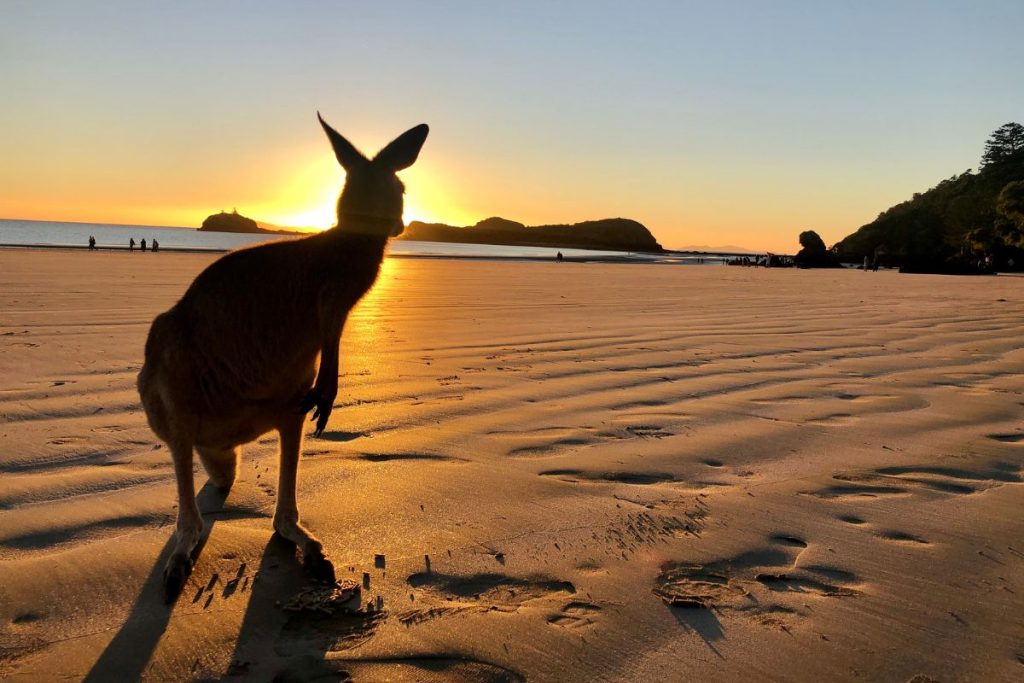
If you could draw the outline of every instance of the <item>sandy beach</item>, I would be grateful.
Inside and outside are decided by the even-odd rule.
[[[344,578],[361,585],[361,614],[287,609],[309,585],[292,549],[271,535],[276,486],[276,434],[244,447],[239,479],[226,499],[207,486],[199,494],[209,533],[178,603],[165,607],[159,582],[175,520],[174,476],[167,450],[148,428],[134,385],[150,321],[173,304],[214,255],[0,250],[0,677],[16,681],[238,680],[475,681],[1020,681],[1024,671],[1024,278],[643,265],[388,259],[376,287],[351,315],[342,340],[341,391],[324,436],[307,437],[299,477],[299,509]]]

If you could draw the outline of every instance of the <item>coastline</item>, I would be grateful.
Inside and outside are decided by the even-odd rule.
[[[702,265],[718,265],[715,261],[723,260],[717,255],[706,255],[702,253],[680,252],[667,252],[663,254],[657,254],[645,252],[623,252],[622,257],[604,253],[591,256],[569,255],[562,258],[562,262],[577,263],[611,263],[660,265],[680,263],[681,255],[703,258],[707,258],[710,262]],[[472,254],[436,254],[396,253],[389,251],[385,258],[412,259],[424,259],[540,262],[555,261],[555,256],[527,256]],[[24,251],[120,252],[133,252],[126,246],[97,246],[91,249],[86,245],[14,244],[0,244],[0,249],[10,249]],[[167,247],[161,246],[158,252],[148,249],[144,252],[139,248],[134,249],[135,252],[147,253],[185,253],[223,255],[236,249],[217,248]],[[552,247],[549,251],[557,253],[558,249]],[[256,244],[237,247],[243,249]],[[635,253],[641,256],[630,256]]]

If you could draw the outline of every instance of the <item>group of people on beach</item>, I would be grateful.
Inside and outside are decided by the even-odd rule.
[[[90,235],[88,239],[88,246],[89,250],[97,250],[96,239],[94,236]],[[155,252],[159,251],[159,242],[154,238],[151,245],[151,251]],[[139,245],[141,251],[147,251],[147,242],[145,238],[141,238]],[[135,238],[130,238],[129,243],[129,251],[134,251],[136,246]]]
[[[142,238],[139,244],[141,251],[147,251],[147,242],[145,238]],[[155,237],[152,241],[152,251],[159,251],[159,244]],[[134,238],[130,238],[129,243],[129,251],[134,251],[136,244]]]

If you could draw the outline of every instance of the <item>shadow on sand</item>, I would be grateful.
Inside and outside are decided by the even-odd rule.
[[[85,678],[86,682],[126,681],[139,680],[169,622],[175,604],[164,604],[163,569],[175,545],[173,533],[157,558],[127,619]],[[207,522],[192,557],[198,557],[206,543],[217,519],[208,514],[222,509],[228,493],[208,483],[200,491],[196,497],[197,503]]]
[[[711,609],[704,608],[670,607],[669,609],[676,621],[686,630],[697,633],[711,652],[722,659],[721,653],[715,646],[715,642],[725,638],[721,622]]]
[[[517,672],[456,652],[407,652],[391,657],[352,657],[349,653],[370,640],[387,618],[385,611],[351,613],[339,610],[332,613],[314,610],[288,611],[288,603],[312,583],[297,558],[295,546],[274,533],[265,544],[254,572],[251,563],[240,559],[238,569],[223,581],[211,580],[196,591],[194,582],[188,583],[174,605],[164,603],[163,569],[174,545],[173,535],[161,550],[126,620],[83,680],[90,682],[135,681],[145,678],[179,680],[271,680],[281,683],[296,681],[350,681],[353,675],[366,680],[428,680],[444,683],[473,680],[485,683],[517,683],[525,680]],[[200,616],[211,605],[233,598],[245,601],[244,614],[229,660],[223,657],[225,642],[202,641],[210,635],[199,629],[182,637],[190,616]],[[237,516],[223,506],[228,494],[207,483],[196,497],[206,523],[194,556],[198,558],[217,522]],[[155,654],[170,625],[172,614],[181,601],[191,602],[189,614],[177,614],[174,648],[185,648],[189,654],[178,652],[157,671],[150,670]]]
[[[260,679],[280,681],[316,680],[321,681],[344,681],[350,678],[340,662],[331,662],[327,652],[361,644],[373,634],[379,615],[313,614],[306,612],[286,612],[281,609],[309,580],[297,559],[294,545],[273,533],[264,548],[255,573],[242,563],[236,575],[214,585],[213,581],[192,595],[188,585],[172,604],[164,604],[163,569],[174,546],[174,537],[169,538],[155,562],[126,620],[84,679],[88,682],[133,681],[144,678],[151,660],[170,623],[172,614],[180,601],[196,604],[205,599],[204,610],[214,598],[227,599],[238,593],[249,593],[241,628],[227,669],[214,674],[212,678],[256,675]],[[218,520],[233,517],[224,507],[228,493],[207,483],[196,497],[206,523],[193,557],[198,558]],[[207,663],[197,660],[190,666],[182,661],[177,671],[167,672],[177,679],[211,679]]]

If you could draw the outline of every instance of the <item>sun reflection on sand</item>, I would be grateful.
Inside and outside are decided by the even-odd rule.
[[[404,259],[384,258],[378,278],[373,288],[353,310],[344,329],[342,345],[344,358],[344,346],[359,350],[358,357],[365,361],[359,368],[347,368],[352,372],[386,373],[391,371],[386,359],[392,356],[376,352],[387,348],[395,333],[390,323],[389,304],[401,296],[399,290],[400,282],[407,279],[408,264]]]

